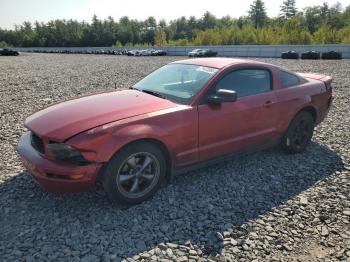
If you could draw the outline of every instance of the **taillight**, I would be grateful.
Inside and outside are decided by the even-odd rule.
[[[332,87],[331,84],[333,79],[331,77],[327,76],[321,79],[324,83],[325,84],[326,90],[328,90],[332,91]]]
[[[331,82],[330,81],[328,82],[329,81],[325,82],[326,89],[328,90],[332,90]]]

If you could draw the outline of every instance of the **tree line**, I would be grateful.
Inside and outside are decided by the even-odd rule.
[[[111,17],[101,20],[95,14],[90,23],[73,20],[53,20],[46,23],[40,22],[31,23],[27,21],[20,25],[16,25],[14,30],[0,29],[0,47],[10,46],[23,47],[67,47],[90,46],[141,46],[192,45],[229,45],[252,44],[321,44],[350,43],[350,5],[344,8],[338,3],[332,6],[325,3],[321,5],[311,6],[301,10],[297,10],[294,0],[284,0],[280,8],[280,15],[274,18],[268,17],[263,0],[254,0],[247,15],[236,18],[228,16],[218,18],[209,12],[205,12],[201,18],[191,17],[183,17],[167,22],[163,20],[157,21],[153,16],[142,21],[129,18],[125,16],[116,21]]]

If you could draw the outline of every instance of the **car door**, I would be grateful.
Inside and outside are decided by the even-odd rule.
[[[231,71],[225,74],[211,87],[206,95],[210,95],[221,89],[225,89],[234,90],[237,94],[237,101],[218,104],[208,104],[204,98],[198,107],[199,135],[199,156],[200,160],[204,160],[227,154],[232,152],[263,143],[267,141],[273,137],[275,130],[275,122],[276,118],[273,112],[274,108],[275,96],[272,90],[272,73],[268,68],[242,68]]]

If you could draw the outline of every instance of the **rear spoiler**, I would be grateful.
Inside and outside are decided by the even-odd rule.
[[[311,79],[318,80],[324,82],[325,85],[327,89],[329,89],[331,88],[331,84],[333,80],[334,79],[330,76],[320,74],[308,73],[296,73],[302,77]]]

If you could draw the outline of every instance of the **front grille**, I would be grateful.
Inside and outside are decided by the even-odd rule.
[[[43,154],[44,154],[44,144],[42,139],[38,136],[32,132],[31,135],[31,143],[34,148],[39,152]]]

